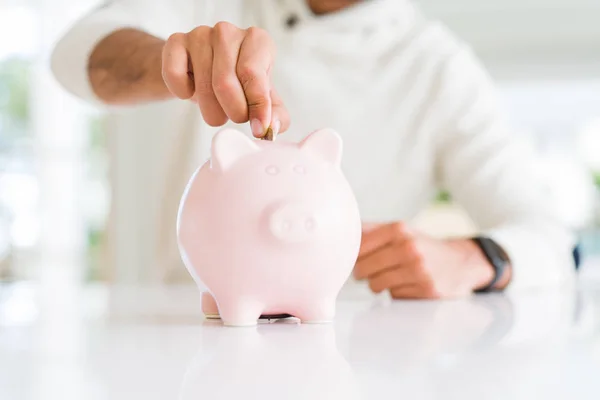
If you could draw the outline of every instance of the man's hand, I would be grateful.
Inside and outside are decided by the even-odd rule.
[[[255,137],[262,137],[269,126],[278,133],[286,131],[290,123],[288,112],[271,84],[271,74],[275,57],[275,47],[267,32],[258,28],[241,29],[229,23],[221,22],[212,27],[200,26],[189,32],[172,34],[166,41],[137,29],[124,28],[110,34],[99,42],[90,55],[88,66],[88,73],[91,86],[97,96],[106,104],[136,104],[173,98],[191,100],[198,104],[204,120],[211,126],[221,126],[230,120],[236,123],[250,122]]]
[[[199,106],[204,119],[210,126],[220,126],[231,120],[236,123],[250,122],[253,136],[262,137],[270,125],[277,132],[283,132],[288,128],[289,118],[288,113],[272,85],[270,76],[275,58],[275,45],[265,30],[257,28],[241,29],[227,22],[220,22],[213,27],[201,26],[187,33],[176,33],[170,36],[164,47],[162,55],[162,74],[167,87],[177,98],[194,100]]]
[[[493,270],[484,255],[476,244],[469,240],[441,240],[411,231],[404,223],[394,223],[380,226],[364,231],[359,255],[354,272],[355,279],[368,280],[371,291],[378,293],[388,290],[393,298],[413,298],[432,299],[470,296],[476,289],[486,286],[493,278]],[[507,279],[503,278],[499,285],[505,285]]]

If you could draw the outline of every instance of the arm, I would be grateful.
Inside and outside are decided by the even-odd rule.
[[[271,82],[271,74],[275,53],[274,45],[268,33],[255,27],[241,29],[228,22],[218,22],[212,27],[208,25],[197,26],[191,17],[201,1],[181,0],[153,2],[152,7],[142,0],[120,0],[98,9],[77,22],[57,44],[52,56],[52,69],[59,82],[69,91],[84,100],[101,105],[123,105],[175,98],[194,101],[199,107],[203,118],[210,126],[221,126],[230,120],[236,123],[251,122],[252,132],[258,137],[263,136],[270,125],[277,133],[285,131],[289,125],[289,115]],[[180,30],[187,25],[191,30]]]
[[[160,63],[155,63],[160,55],[160,44],[169,31],[183,23],[165,1],[155,1],[151,8],[139,0],[114,0],[106,3],[88,13],[74,23],[55,45],[51,57],[51,68],[55,77],[62,87],[77,97],[89,103],[99,106],[130,103],[161,98],[168,96],[160,86]],[[173,0],[174,5],[185,7],[190,0]],[[145,89],[147,82],[152,82],[150,89]],[[158,13],[163,18],[156,19]],[[126,94],[130,90],[134,91],[130,94]]]
[[[435,124],[434,137],[439,186],[449,190],[454,200],[463,206],[480,229],[481,235],[491,238],[509,258],[509,265],[495,286],[496,290],[540,287],[562,284],[574,276],[574,263],[571,255],[575,239],[568,225],[561,220],[560,210],[545,192],[542,179],[536,175],[535,156],[511,130],[501,114],[493,86],[476,59],[466,50],[458,49],[440,65],[428,109],[428,122]],[[393,298],[440,298],[463,297],[488,286],[494,278],[492,266],[481,249],[469,238],[437,239],[412,230],[401,221],[365,230],[354,275],[359,280],[367,280],[372,291],[378,293],[388,289]]]
[[[87,69],[90,84],[95,95],[105,103],[112,104],[128,104],[167,99],[173,97],[163,80],[161,67],[162,51],[165,41],[140,30],[124,28],[117,31],[104,38],[94,48],[89,58]]]
[[[567,281],[574,275],[574,264],[572,256],[574,236],[570,228],[561,218],[560,208],[554,203],[552,197],[545,192],[543,179],[536,173],[536,156],[520,137],[512,131],[501,112],[491,80],[469,50],[459,50],[446,64],[441,75],[437,111],[444,116],[444,129],[437,133],[437,146],[439,179],[440,185],[450,191],[453,198],[466,209],[483,234],[493,239],[505,250],[511,261],[511,278],[507,288],[528,288],[560,284]]]

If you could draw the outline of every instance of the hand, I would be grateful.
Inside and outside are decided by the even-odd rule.
[[[214,27],[200,26],[187,33],[175,33],[169,37],[163,49],[162,58],[162,75],[167,88],[179,99],[190,99],[199,105],[204,120],[211,126],[222,126],[229,120],[238,123],[250,122],[254,137],[263,137],[269,125],[278,133],[286,131],[289,125],[288,113],[277,93],[271,84],[271,73],[275,57],[275,46],[268,34],[264,30],[257,28],[241,29],[227,22],[219,22]]]
[[[388,290],[393,298],[424,298],[429,299],[470,296],[474,290],[487,285],[493,278],[493,270],[484,255],[476,244],[469,240],[440,240],[412,231],[404,223],[394,223],[377,226],[364,231],[360,250],[354,273],[355,279],[368,281],[371,291],[378,293]]]

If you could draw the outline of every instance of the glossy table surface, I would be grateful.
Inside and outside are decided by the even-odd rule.
[[[0,400],[79,400],[172,399],[187,400],[212,399],[478,399],[600,399],[600,282],[587,282],[576,287],[509,295],[480,295],[467,299],[448,301],[391,301],[384,296],[374,297],[361,290],[345,290],[340,296],[335,323],[324,325],[298,325],[294,320],[263,322],[252,328],[230,328],[203,319],[199,313],[198,293],[195,287],[90,287],[15,285],[0,286]]]

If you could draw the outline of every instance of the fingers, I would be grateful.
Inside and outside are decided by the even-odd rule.
[[[360,258],[356,263],[354,270],[354,277],[359,280],[366,279],[385,270],[413,260],[407,257],[411,250],[404,247],[409,247],[411,243],[409,241],[401,244],[389,244],[372,253],[367,256]]]
[[[416,283],[415,271],[410,264],[405,264],[385,270],[373,276],[369,279],[369,288],[375,293],[380,293],[386,290],[399,286]]]
[[[355,278],[359,280],[364,279],[372,279],[373,276],[381,273],[388,269],[400,266],[406,266],[410,265],[417,266],[421,259],[413,241],[408,240],[397,244],[391,244],[380,249],[361,259],[359,259],[355,266],[354,273]]]
[[[287,131],[290,123],[290,117],[280,97],[271,84],[271,76],[275,55],[275,46],[266,31],[258,28],[241,29],[227,22],[219,22],[214,27],[200,26],[185,34],[179,33],[171,35],[163,48],[162,60],[163,78],[168,89],[179,99],[190,99],[199,105],[204,119],[210,126],[220,126],[225,124],[228,119],[236,123],[250,122],[254,137],[263,137],[269,126],[278,133]]]
[[[442,298],[440,294],[435,288],[433,284],[429,283],[416,283],[412,284],[407,284],[395,287],[390,290],[390,294],[393,299],[437,299]]]
[[[213,51],[212,80],[212,86],[217,99],[227,116],[235,123],[242,123],[248,121],[248,107],[244,90],[237,76],[236,70],[240,49],[244,40],[244,31],[229,23],[221,22],[215,25],[212,31],[211,40]]]
[[[188,76],[188,66],[189,62],[186,44],[186,35],[181,33],[171,35],[163,48],[162,57],[162,73],[163,79],[169,91],[179,98],[184,100],[189,99],[193,96],[195,90],[194,83]]]
[[[265,31],[257,28],[249,28],[247,32],[241,47],[237,67],[237,75],[242,86],[245,94],[248,107],[248,117],[250,121],[253,135],[257,137],[262,137],[271,123],[271,109],[272,105],[271,96],[270,73],[273,61],[273,47],[270,39]]]
[[[409,231],[405,224],[400,222],[396,223],[382,225],[365,232],[363,235],[359,252],[359,260],[364,257],[391,243],[401,243],[411,238]]]
[[[195,87],[195,98],[201,110],[204,120],[211,126],[221,126],[227,122],[227,116],[214,93],[212,83],[212,75],[213,51],[210,42],[210,27],[198,27],[188,35],[188,39],[187,44],[189,53],[191,57]]]
[[[427,282],[429,278],[424,268],[423,258],[417,246],[418,241],[404,223],[393,223],[370,228],[364,231],[361,245],[360,254],[354,269],[354,277],[359,280],[368,279],[370,289],[377,294],[386,290],[393,290]],[[414,289],[401,289],[406,290],[411,294]]]

